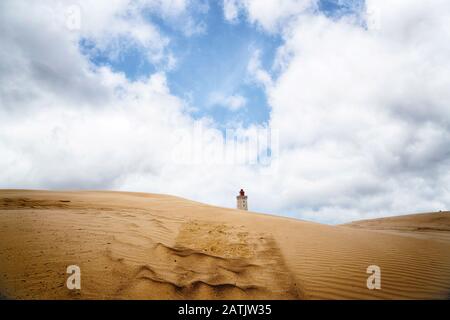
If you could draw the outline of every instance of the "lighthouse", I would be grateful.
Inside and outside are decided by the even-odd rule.
[[[244,210],[248,210],[247,195],[246,197],[245,193],[243,189],[241,189],[238,196],[236,197],[237,199],[237,209]]]

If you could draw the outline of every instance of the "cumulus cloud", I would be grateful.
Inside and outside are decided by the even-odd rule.
[[[223,6],[224,16],[227,21],[232,22],[236,22],[239,14],[239,5],[237,0],[224,0],[223,2]]]
[[[257,49],[253,52],[247,67],[248,74],[249,74],[251,79],[257,84],[261,85],[267,88],[271,86],[273,81],[272,77],[269,72],[262,67],[261,58],[261,51]]]
[[[209,104],[212,106],[217,106],[224,107],[230,110],[231,111],[236,111],[244,107],[247,103],[247,99],[241,95],[237,94],[231,95],[226,95],[222,93],[218,92],[214,92],[210,94],[209,99]]]
[[[171,5],[170,0],[165,6],[159,1],[154,0],[146,1],[117,0],[115,1],[80,1],[73,5],[74,11],[78,8],[80,16],[80,24],[79,29],[73,30],[78,32],[78,36],[90,46],[91,54],[101,54],[108,57],[112,60],[118,60],[126,49],[136,48],[145,52],[147,57],[150,62],[164,64],[168,62],[165,59],[167,55],[167,46],[169,43],[169,39],[161,34],[156,26],[148,21],[143,14],[144,10],[156,11],[166,15],[177,15],[182,13],[184,9],[183,4]],[[56,9],[53,15],[67,20],[67,10],[71,6],[59,4],[57,5],[53,4]]]
[[[204,24],[195,21],[190,9],[192,5],[190,0],[170,0],[166,1],[156,0],[137,0],[94,1],[82,0],[73,5],[64,5],[57,1],[51,1],[54,12],[52,16],[67,20],[72,13],[68,9],[80,10],[80,27],[76,30],[86,46],[85,52],[93,56],[100,54],[112,60],[121,59],[123,54],[129,49],[136,49],[145,54],[149,62],[171,70],[176,62],[168,47],[170,43],[170,38],[162,34],[157,26],[151,22],[151,14],[162,18],[170,24],[172,28],[180,31],[186,35],[190,36],[204,32]],[[196,10],[204,12],[208,8]]]
[[[287,179],[279,178],[279,189],[286,191],[281,198],[303,217],[321,220],[340,221],[372,216],[448,208],[450,204],[448,174],[450,166],[450,90],[450,80],[447,76],[450,66],[449,43],[441,40],[449,38],[448,20],[450,16],[449,2],[437,0],[429,4],[418,1],[397,0],[392,2],[368,1],[363,16],[370,17],[376,12],[376,20],[364,26],[349,18],[332,19],[320,14],[303,15],[293,23],[286,24],[281,32],[285,42],[275,64],[284,66],[282,73],[267,90],[268,99],[272,107],[271,126],[280,130],[280,177],[291,176]]]
[[[183,116],[181,102],[169,94],[163,74],[155,74],[138,82],[129,82],[121,73],[113,73],[108,67],[96,68],[79,51],[78,44],[79,34],[66,29],[64,25],[53,20],[51,4],[43,5],[14,1],[2,3],[1,34],[3,45],[0,51],[2,69],[0,73],[1,88],[1,125],[0,142],[2,153],[1,161],[2,172],[0,180],[3,187],[24,186],[58,188],[111,186],[134,163],[148,170],[154,168],[155,159],[152,149],[156,148],[164,156],[164,143],[158,143],[151,130],[167,134],[169,123],[181,124],[190,120]],[[138,163],[143,160],[147,165]],[[132,154],[130,147],[135,150]]]
[[[108,67],[96,67],[80,52],[79,41],[85,33],[67,29],[64,21],[54,16],[53,3],[3,1],[0,5],[0,36],[2,43],[0,50],[0,188],[94,189],[107,189],[154,192],[174,194],[215,204],[233,206],[229,201],[250,173],[245,162],[235,166],[234,158],[229,162],[218,161],[207,164],[223,146],[221,131],[209,119],[194,119],[185,111],[189,104],[170,93],[164,72],[158,72],[133,82],[120,73],[114,72]],[[201,161],[179,161],[178,154],[187,147],[182,140],[198,128],[202,128],[203,133],[197,136],[193,134],[192,149],[188,149],[188,156]],[[234,96],[227,99],[232,108],[240,108],[245,101],[242,97]],[[114,18],[104,17],[106,22]],[[243,147],[247,142],[239,142]]]
[[[317,7],[318,0],[285,0],[281,1],[275,0],[267,0],[263,1],[257,0],[224,0],[224,16],[229,21],[234,21],[238,18],[239,11],[244,11],[249,21],[257,24],[267,31],[272,32],[279,31],[280,28],[293,18],[297,17],[300,14],[313,10]]]

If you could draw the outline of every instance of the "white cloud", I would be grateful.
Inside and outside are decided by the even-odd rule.
[[[170,94],[163,71],[137,81],[129,81],[123,74],[113,72],[110,68],[93,66],[80,52],[78,42],[82,34],[67,29],[62,21],[51,19],[53,11],[51,3],[4,1],[0,5],[0,36],[2,44],[0,48],[0,188],[101,189],[129,190],[174,194],[221,205],[234,205],[228,201],[234,198],[236,189],[249,172],[246,166],[190,164],[177,163],[173,153],[180,147],[176,131],[189,132],[201,124],[205,130],[204,141],[205,159],[209,159],[208,153],[218,148],[216,140],[208,138],[222,134],[208,119],[193,119],[185,111],[188,103]],[[231,108],[242,107],[245,98],[231,95],[227,100]],[[111,21],[112,17],[101,17],[102,21]],[[102,32],[98,31],[100,42]],[[30,11],[36,14],[29,16]]]
[[[237,0],[224,0],[223,2],[223,6],[224,16],[227,21],[232,22],[236,22],[238,18],[239,12],[239,5]]]
[[[247,15],[248,20],[252,23],[256,23],[267,31],[274,32],[278,31],[280,27],[287,23],[291,19],[301,14],[316,8],[318,0],[263,0],[224,0],[224,17],[229,21],[235,21],[239,15],[239,11],[243,10]]]
[[[209,5],[207,1],[203,0],[191,1],[193,0],[144,0],[140,9],[149,9],[153,12],[159,15],[168,22],[170,23],[171,27],[181,31],[184,35],[189,36],[204,34],[206,31],[206,26],[202,21],[198,21],[195,16],[204,14],[209,11]]]
[[[113,60],[121,59],[124,52],[131,48],[141,50],[151,63],[170,68],[170,61],[166,58],[170,53],[168,49],[169,41],[168,37],[162,34],[159,29],[144,16],[143,11],[152,12],[169,17],[176,17],[185,13],[185,1],[173,1],[163,2],[156,0],[139,1],[127,0],[118,0],[110,1],[102,0],[93,2],[85,0],[77,1],[76,4],[65,3],[55,0],[50,0],[35,8],[36,12],[34,14],[38,15],[46,11],[46,15],[55,22],[54,26],[58,28],[65,28],[72,32],[73,41],[78,41],[82,39],[88,42],[91,47],[90,54],[95,55],[99,53]],[[71,28],[70,23],[74,16],[79,13],[78,28]],[[23,2],[19,1],[16,5],[17,7],[24,6]]]
[[[51,18],[51,5],[13,1],[8,3],[2,2],[0,36],[2,40],[0,78],[1,87],[0,128],[1,169],[0,179],[2,187],[85,187],[114,188],[123,175],[140,170],[151,172],[160,167],[170,154],[169,146],[162,136],[169,136],[173,127],[189,126],[192,120],[184,114],[183,102],[169,93],[163,73],[157,73],[139,81],[131,82],[119,73],[113,73],[108,67],[99,68],[91,65],[79,51],[78,44],[79,34],[70,31],[51,19],[41,19],[42,15]],[[111,17],[103,17],[103,21],[109,21]],[[35,12],[31,16],[27,12]]]
[[[174,28],[179,30],[188,36],[205,32],[205,26],[201,23],[197,23],[190,12],[191,0],[170,0],[166,1],[158,0],[116,0],[112,1],[104,0],[94,1],[82,0],[77,2],[75,6],[81,8],[81,26],[78,36],[87,40],[93,46],[91,54],[95,54],[99,52],[104,55],[108,55],[110,59],[120,59],[122,54],[129,48],[136,48],[144,52],[151,63],[170,69],[174,67],[174,60],[168,48],[170,41],[148,17],[148,13],[160,16]],[[46,3],[53,8],[53,16],[57,17],[60,23],[64,24],[63,19],[67,19],[67,9],[72,7],[55,0]]]
[[[260,57],[261,53],[259,49],[255,50],[252,56],[251,57],[247,67],[248,74],[250,75],[252,80],[253,80],[258,84],[260,84],[267,88],[271,86],[273,81],[272,77],[262,66],[261,59]]]
[[[237,94],[231,95],[226,95],[219,92],[214,92],[210,94],[209,99],[209,105],[214,106],[219,106],[224,107],[230,110],[231,111],[236,111],[244,107],[247,103],[247,99],[241,95]]]
[[[446,76],[450,70],[450,44],[442,40],[449,37],[447,22],[450,18],[449,2],[437,0],[427,4],[420,1],[398,0],[392,2],[368,1],[368,9],[379,13],[379,23],[366,29],[345,18],[332,20],[320,15],[304,15],[294,23],[285,26],[282,32],[285,42],[279,60],[289,56],[289,60],[275,62],[284,66],[281,76],[266,91],[272,108],[271,125],[280,130],[280,152],[282,167],[280,175],[289,175],[290,179],[279,179],[279,189],[287,191],[283,199],[303,217],[334,221],[341,221],[360,218],[362,214],[368,216],[444,209],[450,207],[448,171],[450,167],[450,90],[450,79]]]

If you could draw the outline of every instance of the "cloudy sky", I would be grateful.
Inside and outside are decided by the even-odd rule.
[[[91,189],[123,190],[173,194],[219,206],[234,207],[237,190],[246,188],[251,210],[328,223],[339,223],[359,219],[450,208],[450,1],[443,0],[173,0],[37,1],[2,0],[0,6],[0,188]]]

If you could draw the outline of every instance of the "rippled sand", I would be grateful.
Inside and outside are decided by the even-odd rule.
[[[117,192],[67,192],[0,190],[0,296],[15,299],[390,299],[411,299],[448,298],[450,294],[450,212],[435,213],[362,221],[340,226],[333,226],[210,206],[180,198],[163,195]],[[68,265],[78,265],[81,269],[81,290],[68,290],[66,286]],[[378,265],[381,269],[381,290],[369,290],[366,285],[368,265]]]

